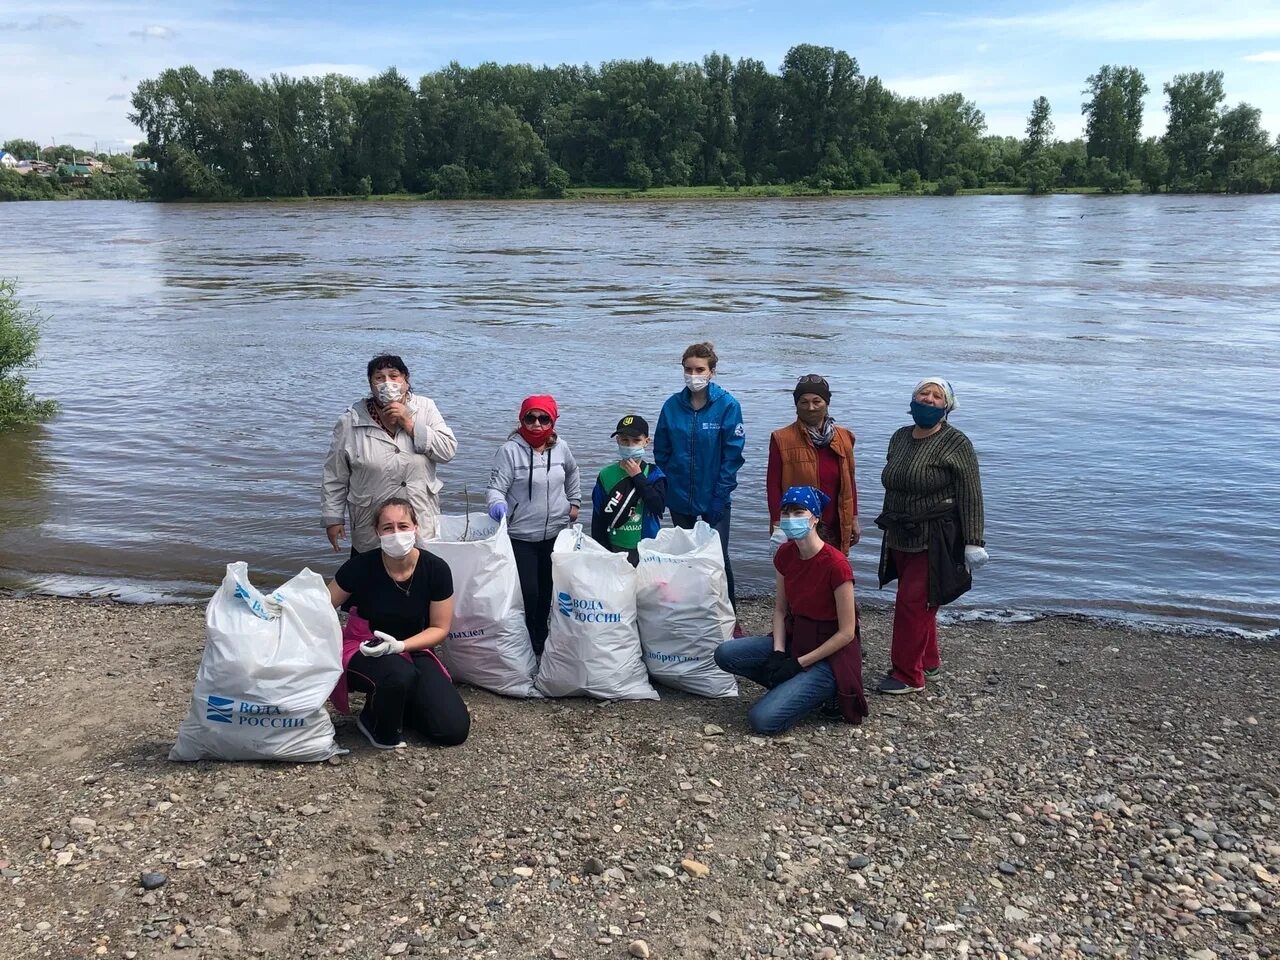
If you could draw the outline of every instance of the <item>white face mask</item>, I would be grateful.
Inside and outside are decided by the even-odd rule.
[[[392,381],[385,381],[378,384],[376,388],[375,395],[380,403],[385,404],[396,402],[402,399],[403,393],[403,389],[400,383]]]
[[[710,376],[691,375],[686,373],[684,377],[685,384],[691,392],[700,392],[706,389],[710,382]]]
[[[417,539],[417,530],[405,530],[379,536],[382,552],[386,555],[397,559],[407,556],[411,550],[415,547]]]

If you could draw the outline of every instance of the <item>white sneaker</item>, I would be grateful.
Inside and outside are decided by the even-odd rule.
[[[357,727],[374,748],[384,750],[392,750],[407,747],[407,743],[403,741],[393,744],[385,744],[377,741],[373,734],[364,725],[362,717],[358,716],[356,720]]]

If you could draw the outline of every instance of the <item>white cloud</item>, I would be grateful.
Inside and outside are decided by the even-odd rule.
[[[1101,3],[1072,5],[1046,13],[999,17],[974,17],[961,20],[960,26],[1011,31],[1040,31],[1084,40],[1127,41],[1181,41],[1244,40],[1280,35],[1280,4],[1263,0],[1238,0],[1234,4],[1210,7],[1202,3],[1183,0],[1148,0],[1138,3]]]
[[[7,30],[36,31],[75,29],[82,26],[81,22],[65,15],[42,15],[33,20],[22,22],[13,21],[0,23],[0,31]]]
[[[972,91],[983,82],[972,72],[960,72],[926,75],[882,78],[882,83],[885,88],[905,97],[927,97],[960,91]]]
[[[1245,56],[1242,59],[1247,62],[1262,63],[1280,63],[1280,50],[1275,50],[1271,51],[1265,51]]]
[[[142,29],[129,31],[130,36],[137,37],[146,40],[152,39],[163,40],[169,40],[176,36],[176,32],[168,27],[160,25],[149,25]]]

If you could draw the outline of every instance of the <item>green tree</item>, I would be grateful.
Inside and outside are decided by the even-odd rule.
[[[26,378],[20,372],[35,366],[39,335],[39,317],[19,302],[14,281],[0,279],[0,432],[49,419],[57,413],[57,403],[38,399],[28,390]]]
[[[18,160],[40,160],[41,151],[37,142],[24,139],[11,139],[4,142],[2,149],[7,152],[14,155]]]
[[[1145,188],[1152,193],[1158,192],[1168,183],[1168,158],[1159,139],[1152,137],[1146,139],[1140,148],[1135,172]]]
[[[1022,177],[1029,193],[1036,195],[1050,193],[1056,185],[1061,174],[1060,167],[1053,157],[1046,151],[1041,150],[1033,155],[1026,163],[1023,168]]]
[[[1262,192],[1266,189],[1243,189],[1252,178],[1254,188],[1260,184],[1259,174],[1267,168],[1267,164],[1257,165],[1272,153],[1268,133],[1261,128],[1261,110],[1242,102],[1235,107],[1220,114],[1214,142],[1214,176],[1216,184],[1234,192]]]
[[[1026,127],[1026,151],[1028,156],[1034,155],[1045,148],[1051,140],[1054,130],[1054,125],[1051,118],[1051,108],[1048,99],[1041,95],[1033,103]]]
[[[773,180],[777,175],[777,153],[780,136],[780,125],[782,92],[780,77],[769,72],[762,61],[750,59],[740,59],[736,64],[731,81],[734,127],[736,134],[738,159],[746,180],[752,182],[765,182]]]
[[[898,180],[900,191],[904,193],[916,193],[920,191],[922,183],[920,174],[915,168],[908,168],[899,175]]]
[[[1223,75],[1219,70],[1176,75],[1174,80],[1163,85],[1167,98],[1166,111],[1169,116],[1167,129],[1163,139],[1163,146],[1169,161],[1169,182],[1172,188],[1178,190],[1213,188],[1214,143],[1218,125],[1220,108],[1224,100]]]
[[[1082,112],[1086,118],[1086,141],[1088,158],[1104,158],[1112,171],[1126,172],[1133,167],[1140,141],[1143,111],[1143,98],[1149,91],[1143,74],[1134,67],[1105,65],[1087,79],[1084,93],[1090,96],[1082,105]]]

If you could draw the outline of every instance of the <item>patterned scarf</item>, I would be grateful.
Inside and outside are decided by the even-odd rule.
[[[372,419],[377,423],[382,426],[389,436],[394,437],[400,429],[398,423],[389,429],[383,417],[382,412],[383,408],[378,403],[376,397],[371,396],[366,399],[367,411]],[[412,395],[412,391],[407,391],[399,402],[407,405]]]
[[[814,446],[820,448],[829,446],[834,438],[836,423],[832,417],[827,416],[821,426],[817,428],[804,426]]]

